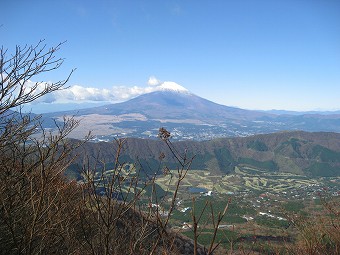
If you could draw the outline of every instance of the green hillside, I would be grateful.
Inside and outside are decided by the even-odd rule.
[[[198,142],[190,141],[174,142],[173,144],[179,154],[184,155],[188,158],[195,156],[191,168],[199,170],[207,170],[217,173],[233,173],[235,170],[235,166],[247,166],[269,172],[285,172],[305,175],[312,177],[321,177],[340,176],[340,134],[319,132],[320,133],[296,132],[279,132],[281,133],[259,135],[241,138],[222,138],[214,140]],[[130,138],[126,140],[125,146],[120,160],[123,162],[133,163],[137,162],[145,173],[153,173],[165,166],[174,169],[177,167],[176,160],[172,154],[162,141],[154,140]],[[106,163],[113,162],[116,149],[114,143],[86,143],[82,149],[82,152],[92,156],[95,151],[97,156],[105,159]],[[79,176],[71,171],[76,167],[72,166],[72,169],[67,173],[71,176]],[[164,156],[161,163],[159,157],[162,153]]]

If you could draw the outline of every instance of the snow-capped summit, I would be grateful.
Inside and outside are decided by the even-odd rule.
[[[181,93],[190,93],[189,90],[188,90],[182,86],[174,82],[168,81],[164,82],[160,85],[156,87],[158,88],[155,90],[162,91],[171,91]]]

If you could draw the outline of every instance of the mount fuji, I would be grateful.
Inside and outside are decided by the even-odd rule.
[[[340,115],[327,115],[313,114],[291,115],[284,114],[282,115],[258,111],[247,110],[218,104],[198,96],[192,93],[185,88],[175,83],[169,82],[165,82],[157,87],[156,91],[138,96],[125,102],[79,110],[45,114],[45,118],[53,118],[60,122],[63,115],[75,116],[75,118],[81,120],[81,124],[74,134],[75,139],[85,134],[85,131],[92,130],[94,134],[102,139],[110,138],[120,136],[127,136],[147,138],[157,136],[158,129],[161,127],[166,127],[173,133],[173,137],[179,139],[188,139],[203,140],[226,136],[247,136],[255,134],[292,130],[317,131],[325,131],[340,132]]]
[[[182,121],[186,123],[191,122],[197,124],[219,124],[223,123],[227,120],[254,120],[263,117],[275,116],[268,113],[239,109],[241,108],[230,107],[218,104],[198,96],[192,93],[183,87],[175,83],[166,82],[159,86],[157,91],[141,95],[125,102],[113,104],[87,109],[79,110],[77,114],[84,115],[94,114],[109,115],[138,114],[145,116],[149,120],[158,120],[162,122],[171,122],[173,121],[178,123]]]

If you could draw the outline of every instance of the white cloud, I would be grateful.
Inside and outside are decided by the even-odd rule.
[[[104,88],[84,87],[80,85],[74,85],[66,89],[62,89],[48,94],[42,97],[37,99],[34,103],[75,103],[98,102],[102,102],[115,103],[125,101],[140,95],[156,91],[163,90],[169,90],[182,91],[186,90],[186,89],[174,82],[160,82],[155,76],[151,76],[148,81],[148,86],[144,87],[135,86],[131,87],[125,86],[114,86],[110,89]],[[47,83],[40,83],[38,86],[37,92],[42,91]],[[25,85],[25,87],[30,88],[36,83],[32,81],[28,81]]]
[[[149,86],[156,86],[161,84],[161,81],[156,78],[155,76],[151,76],[150,78],[149,76],[149,79],[147,83]]]
[[[109,102],[117,100],[112,90],[106,89],[102,89],[90,87],[85,87],[78,85],[74,85],[65,89],[61,89],[47,94],[42,97],[38,98],[34,103],[71,103],[92,102],[96,102],[105,101]],[[42,91],[48,83],[40,83],[37,88],[36,92],[38,93]],[[34,86],[35,82],[27,81],[25,87],[28,89]]]

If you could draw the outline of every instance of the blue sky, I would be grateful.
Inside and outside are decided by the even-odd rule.
[[[63,66],[57,71],[46,74],[38,78],[47,81],[56,81],[64,78],[72,68],[77,68],[68,84],[74,90],[58,94],[43,102],[56,104],[61,102],[74,101],[117,102],[150,91],[162,82],[171,81],[181,85],[195,94],[221,104],[249,109],[324,110],[340,110],[340,0],[219,0],[213,1],[187,0],[178,1],[146,1],[60,0],[56,1],[38,0],[12,0],[2,2],[0,23],[1,44],[13,52],[15,45],[35,44],[42,38],[48,47],[67,40],[57,55],[66,59]],[[149,77],[154,77],[157,82],[148,84]]]

